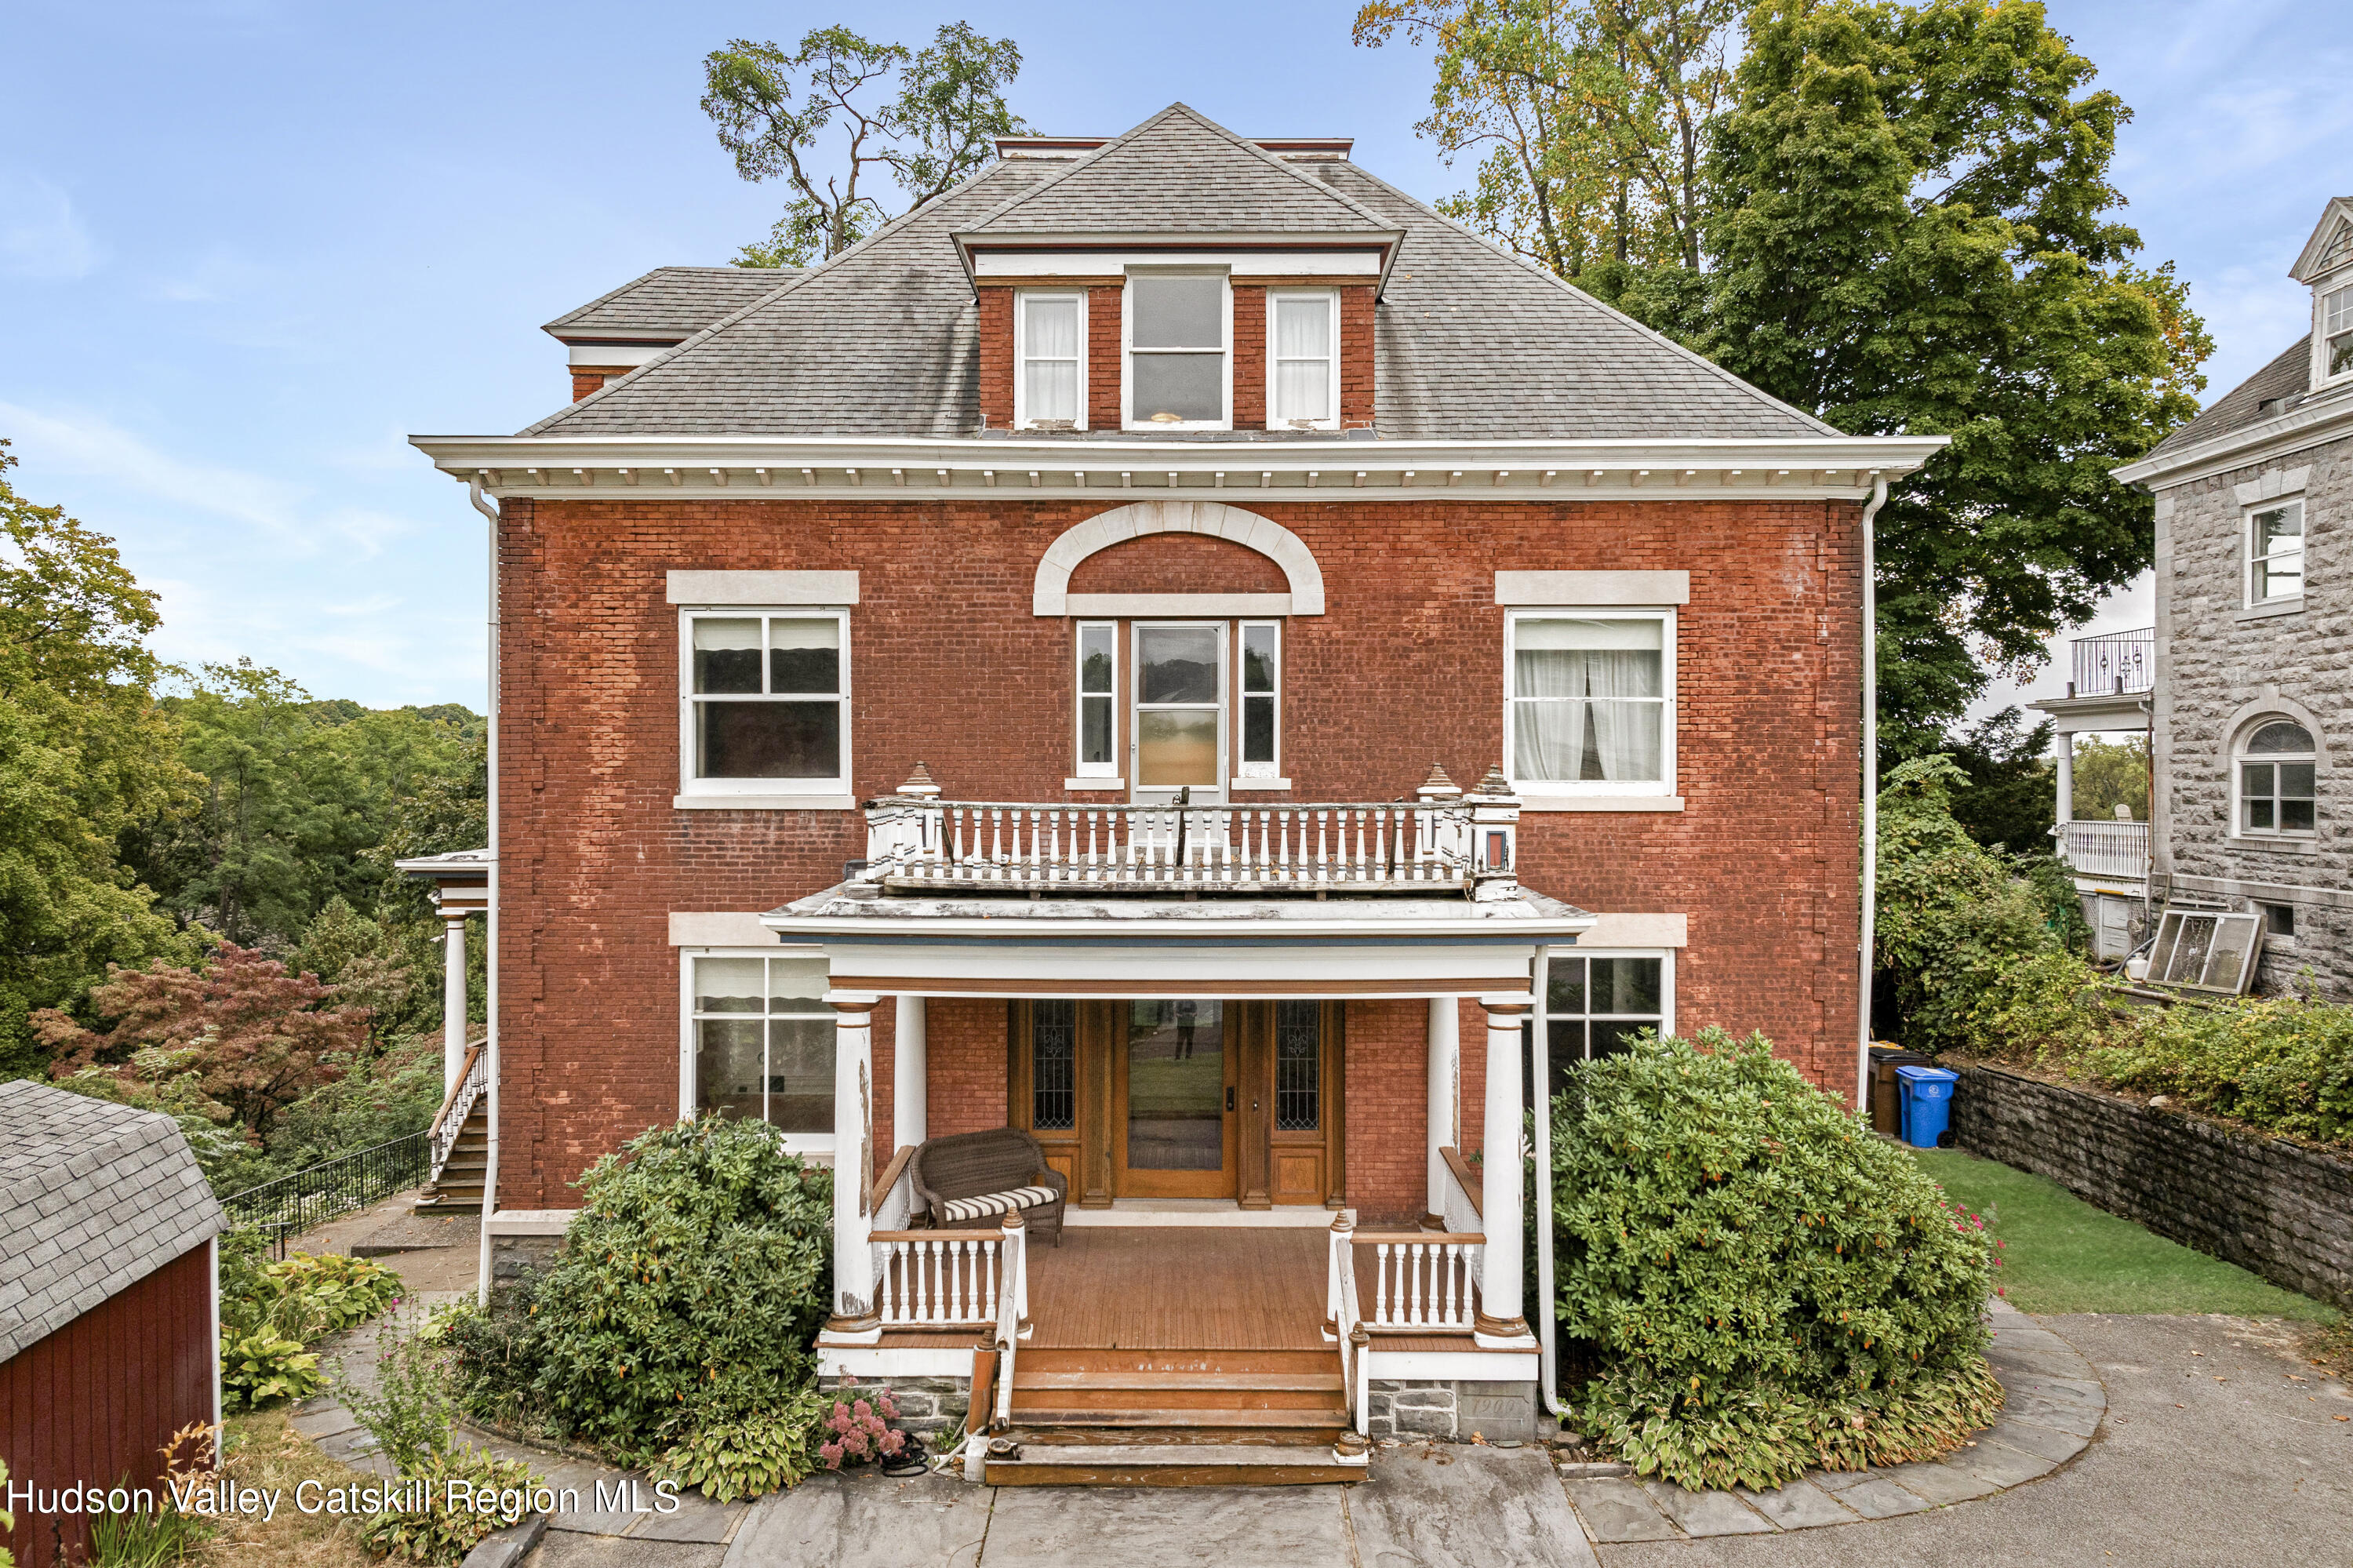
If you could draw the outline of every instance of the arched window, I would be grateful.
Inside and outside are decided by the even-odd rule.
[[[2238,831],[2253,834],[2311,834],[2316,827],[2316,750],[2312,734],[2301,725],[2284,718],[2259,722],[2242,740],[2237,759]]]

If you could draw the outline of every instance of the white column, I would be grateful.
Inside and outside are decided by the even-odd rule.
[[[2073,789],[2073,734],[2062,732],[2057,737],[2058,748],[2056,759],[2056,822],[2063,825],[2073,821],[2072,795]]]
[[[467,1024],[467,988],[464,915],[445,909],[445,975],[444,1078],[445,1097],[457,1086],[463,1071]]]
[[[1451,1179],[1440,1150],[1455,1143],[1459,1086],[1459,999],[1451,995],[1430,998],[1428,1018],[1428,1060],[1427,1127],[1429,1193],[1427,1213],[1443,1218],[1444,1194]]]
[[[872,1273],[871,1188],[873,1179],[871,1064],[872,1011],[881,999],[873,993],[834,991],[824,999],[837,1011],[834,1115],[834,1296],[832,1315],[825,1328],[828,1338],[871,1343],[880,1339],[881,1324],[875,1307]]]
[[[1484,1236],[1481,1308],[1474,1327],[1474,1341],[1483,1345],[1525,1342],[1531,1338],[1523,1313],[1524,1173],[1519,1157],[1522,1117],[1520,1055],[1522,1024],[1534,1011],[1532,994],[1483,995],[1480,1000],[1486,1015],[1482,1218]]]
[[[902,995],[895,998],[893,1149],[919,1146],[928,1138],[926,999],[920,995]]]

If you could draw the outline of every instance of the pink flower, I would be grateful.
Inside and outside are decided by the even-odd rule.
[[[852,1408],[854,1416],[861,1424],[871,1423],[874,1417],[873,1408],[866,1400],[857,1400]]]
[[[842,1445],[838,1442],[827,1442],[819,1446],[818,1453],[828,1469],[838,1469],[841,1467],[844,1452]]]

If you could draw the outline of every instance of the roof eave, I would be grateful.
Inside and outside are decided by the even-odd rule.
[[[2353,386],[2320,393],[2297,407],[2266,420],[2242,427],[2172,452],[2159,452],[2109,471],[2119,482],[2149,489],[2201,478],[2262,460],[2277,450],[2290,450],[2353,434]]]

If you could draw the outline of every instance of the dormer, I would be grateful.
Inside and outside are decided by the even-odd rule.
[[[984,430],[1073,434],[1318,436],[1373,429],[1374,306],[1403,232],[1297,165],[1346,159],[1345,140],[1249,143],[1177,104],[1120,139],[1008,139],[1000,156],[1058,161],[1061,168],[954,236],[978,302],[981,412]]]
[[[545,324],[543,329],[565,345],[575,401],[676,347],[681,343],[781,288],[799,275],[797,270],[729,267],[660,267]]]
[[[2316,393],[2331,387],[2353,386],[2353,196],[2333,198],[2290,273],[2313,290],[2313,311],[2311,389]]]

